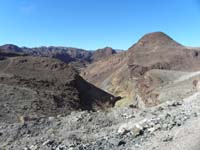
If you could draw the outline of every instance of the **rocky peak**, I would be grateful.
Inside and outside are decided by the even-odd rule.
[[[137,48],[154,49],[158,49],[163,47],[167,48],[165,47],[178,47],[182,46],[182,45],[175,41],[170,37],[166,34],[162,32],[154,32],[146,34],[137,42],[137,43],[133,45],[130,49]]]
[[[94,51],[93,55],[93,59],[94,61],[99,60],[106,57],[112,56],[112,55],[117,53],[115,50],[110,47],[104,47],[106,48],[98,49],[95,51]]]
[[[0,50],[2,51],[9,52],[22,52],[21,48],[18,47],[18,46],[11,44],[8,44],[0,46]]]

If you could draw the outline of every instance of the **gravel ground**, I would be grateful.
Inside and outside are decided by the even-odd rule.
[[[198,117],[200,112],[200,93],[194,93],[193,95],[180,101],[168,101],[158,106],[141,110],[132,108],[114,108],[106,112],[90,112],[86,111],[80,112],[73,112],[67,116],[62,116],[43,118],[36,118],[38,119],[23,122],[8,124],[4,123],[0,123],[0,146],[2,150],[55,150],[93,150],[98,149],[107,150],[111,149],[122,150],[166,150],[200,150],[200,118]]]

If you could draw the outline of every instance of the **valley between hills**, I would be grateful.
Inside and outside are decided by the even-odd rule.
[[[34,48],[20,47],[10,44],[0,46],[0,150],[93,150],[99,149],[104,150],[116,149],[121,150],[199,150],[200,144],[200,48],[194,48],[185,46],[179,43],[163,32],[153,32],[145,35],[134,44],[127,50],[121,50],[108,47],[96,50],[86,50],[78,48],[66,47],[38,47]]]

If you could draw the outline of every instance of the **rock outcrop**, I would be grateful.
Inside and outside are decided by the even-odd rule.
[[[99,49],[93,52],[92,59],[93,61],[97,61],[111,56],[117,53],[118,52],[110,47],[106,47],[102,49]]]

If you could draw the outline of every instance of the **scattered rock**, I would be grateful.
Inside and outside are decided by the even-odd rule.
[[[182,105],[182,101],[172,101],[168,102],[168,107],[172,107],[170,106],[176,107]]]
[[[58,145],[56,149],[57,150],[67,150],[67,146],[63,145]]]
[[[29,149],[32,150],[37,150],[38,148],[38,146],[36,145],[31,145]]]
[[[49,140],[45,141],[42,145],[47,145],[48,147],[53,145],[55,142],[54,140]]]
[[[121,140],[118,144],[118,146],[125,146],[126,142],[122,140],[122,142]]]
[[[48,120],[50,121],[54,121],[55,119],[55,117],[49,117]]]
[[[198,113],[194,112],[196,113],[193,113],[194,118],[195,117],[198,117]]]
[[[167,135],[167,136],[163,138],[163,142],[169,142],[173,140],[173,136],[171,135]]]
[[[131,132],[133,135],[135,137],[143,134],[143,127],[139,124],[135,124],[131,130]]]

